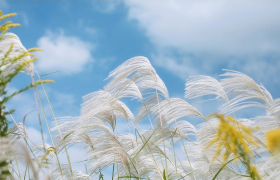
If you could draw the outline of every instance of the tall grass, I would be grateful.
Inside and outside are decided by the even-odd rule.
[[[277,179],[280,175],[280,161],[279,157],[280,147],[280,120],[279,116],[280,108],[280,99],[274,99],[264,86],[258,84],[248,76],[240,72],[225,70],[220,81],[208,76],[193,76],[186,80],[185,97],[187,99],[215,97],[209,100],[222,102],[220,111],[206,117],[187,101],[179,98],[170,98],[167,88],[146,57],[135,57],[126,61],[110,73],[108,77],[109,82],[103,89],[84,96],[79,117],[56,117],[52,110],[54,121],[50,129],[41,99],[46,98],[51,106],[47,93],[44,88],[44,95],[39,93],[37,86],[50,81],[42,81],[32,62],[37,59],[30,57],[35,49],[25,50],[16,34],[8,33],[8,29],[19,25],[8,21],[0,26],[0,56],[1,60],[0,75],[1,98],[0,135],[0,179],[89,179],[94,179],[98,174],[100,179],[104,179],[104,170],[112,168],[112,179],[145,179],[149,180],[186,179],[200,180],[205,179]],[[39,110],[41,108],[45,119],[51,140],[51,144],[46,143],[33,145],[28,144],[28,137],[24,123],[13,122],[14,126],[9,129],[6,116],[11,114],[5,105],[7,101],[17,94],[33,87],[39,120],[41,121]],[[28,72],[33,81],[29,86],[6,97],[6,87],[15,76],[22,71]],[[67,152],[74,145],[81,147],[85,172],[72,169],[71,155]],[[249,119],[236,117],[237,112],[252,107],[264,108],[267,114]],[[127,98],[135,100],[141,103],[137,115],[133,114],[128,106],[122,101]],[[128,133],[116,133],[117,124],[120,119],[126,120]],[[189,121],[191,115],[204,121],[195,127]],[[58,155],[66,152],[69,164],[62,164]],[[16,14],[4,15],[0,12],[0,21]],[[140,129],[142,123],[151,124],[149,129]],[[18,164],[19,159],[25,163],[24,171]],[[40,81],[35,82],[33,77],[37,77]],[[41,151],[41,156],[36,154]],[[181,157],[183,152],[185,158]]]

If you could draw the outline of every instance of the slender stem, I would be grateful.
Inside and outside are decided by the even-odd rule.
[[[46,123],[50,137],[51,138],[52,146],[55,147],[51,132],[49,126],[48,122],[44,108],[40,95],[39,91],[36,85],[36,89],[38,96],[41,106],[43,113]],[[56,151],[55,153],[56,157],[59,167],[62,178],[63,180],[63,175],[59,159]]]
[[[113,164],[112,176],[112,180],[113,180],[114,176],[114,168],[115,164]]]
[[[57,120],[55,115],[51,104],[46,91],[44,87],[43,83],[41,83],[42,86],[48,102],[52,113],[57,127],[59,132],[59,134],[63,143],[63,144],[66,154],[67,157],[70,170],[72,179],[74,180],[74,176],[73,173],[70,159],[67,148],[66,149],[66,145],[61,133]],[[37,68],[34,68],[37,75],[40,81],[41,81],[40,75],[39,74],[36,69]]]
[[[15,154],[15,160],[18,171],[20,180],[22,179],[19,166],[18,167],[18,162]]]

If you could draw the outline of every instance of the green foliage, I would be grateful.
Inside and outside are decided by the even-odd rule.
[[[32,83],[26,87],[14,92],[7,96],[7,87],[14,77],[24,70],[27,65],[38,59],[36,58],[31,59],[30,56],[35,56],[30,52],[39,50],[41,49],[33,48],[28,50],[14,55],[11,54],[14,48],[15,48],[13,43],[11,43],[8,51],[4,52],[1,49],[0,52],[2,54],[0,62],[0,138],[4,138],[9,136],[8,125],[9,123],[6,117],[7,114],[11,114],[15,110],[5,111],[6,108],[5,105],[10,99],[18,94],[31,88],[41,83],[52,82],[47,80],[45,81],[39,81]],[[12,36],[6,35],[9,29],[14,27],[21,26],[18,24],[12,23],[12,21],[8,21],[1,25],[0,26],[0,43],[8,39],[14,37]],[[11,173],[7,169],[8,162],[2,161],[0,164],[0,175],[8,175]],[[0,21],[5,19],[16,15],[15,13],[4,15],[2,15],[2,11],[0,9]]]

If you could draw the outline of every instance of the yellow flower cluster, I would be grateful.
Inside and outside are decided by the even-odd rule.
[[[270,131],[266,134],[267,144],[267,146],[268,150],[272,153],[279,153],[280,151],[280,128],[277,128],[279,129],[275,129]]]
[[[255,166],[251,165],[249,165],[249,167],[251,170],[250,174],[252,178],[252,179],[256,180],[260,180],[261,178],[261,177],[258,171]]]
[[[213,157],[213,161],[221,152],[223,147],[225,147],[226,151],[223,156],[223,161],[225,162],[228,158],[231,153],[234,153],[235,158],[235,162],[237,162],[237,160],[240,155],[240,151],[241,149],[244,153],[249,155],[253,158],[254,157],[252,152],[249,147],[248,144],[249,143],[253,145],[258,146],[258,144],[252,139],[252,135],[253,135],[251,130],[245,126],[239,123],[233,118],[230,116],[225,117],[224,115],[220,114],[213,114],[215,115],[211,115],[211,117],[215,116],[219,119],[220,123],[218,127],[218,131],[216,137],[212,140],[209,143],[206,147],[207,148],[216,143],[218,144],[215,147],[217,151],[216,152],[215,156]]]
[[[8,21],[4,23],[5,24],[0,25],[0,32],[2,32],[0,35],[0,40],[9,29],[10,28],[17,27],[15,26],[20,26],[20,24],[14,23],[10,22],[12,21]],[[15,16],[17,15],[16,13],[6,14],[7,15],[2,15],[2,11],[0,9],[0,21],[5,19],[9,17]]]
[[[10,73],[10,76],[12,76],[23,70],[24,70],[25,66],[33,62],[39,60],[36,58],[34,58],[20,62],[21,59],[28,56],[35,57],[33,56],[35,55],[30,52],[39,51],[44,51],[40,48],[31,48],[28,50],[22,53],[20,53],[16,56],[12,58],[9,58],[9,56],[12,51],[14,47],[14,45],[15,44],[11,43],[10,47],[1,60],[0,66],[7,66],[15,64],[17,64],[16,68],[15,66],[15,71]],[[20,26],[20,24],[16,24],[11,22],[13,21],[8,21],[1,25],[0,26],[0,41],[4,40],[8,38],[12,38],[14,37],[13,35],[4,37],[5,33],[11,28],[18,26]],[[3,15],[2,11],[0,9],[0,21],[1,21],[9,17],[15,16],[18,14],[14,13]],[[54,83],[54,81],[52,80],[42,80],[32,83],[33,86],[44,83]],[[0,83],[4,83],[4,81],[0,80]],[[1,49],[0,51],[1,53]]]

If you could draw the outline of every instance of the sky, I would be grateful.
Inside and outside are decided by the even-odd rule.
[[[104,81],[111,71],[126,60],[136,56],[144,56],[148,58],[160,77],[165,83],[171,97],[184,98],[184,88],[187,77],[195,75],[207,75],[219,79],[219,75],[223,73],[222,69],[229,69],[239,71],[252,77],[256,82],[265,86],[275,99],[280,97],[280,13],[279,9],[280,1],[262,1],[258,0],[236,1],[214,1],[210,0],[193,1],[187,0],[183,1],[156,1],[120,0],[112,1],[44,0],[15,0],[11,1],[0,0],[0,8],[4,14],[16,12],[17,16],[9,19],[16,23],[20,23],[23,27],[11,29],[11,32],[17,34],[26,48],[37,47],[41,48],[45,51],[36,53],[39,60],[35,65],[40,75],[57,72],[41,77],[54,80],[56,84],[46,84],[46,89],[55,113],[56,117],[69,116],[79,116],[83,95],[102,89],[108,81]],[[17,109],[13,116],[17,122],[21,122],[25,115],[36,108],[33,89],[14,98],[8,105],[9,109]],[[32,141],[36,143],[41,141],[40,136],[38,117],[35,111],[26,117],[26,125]],[[29,84],[31,80],[28,75],[22,74],[9,85],[9,91],[19,89]],[[215,105],[208,103],[199,105],[195,106],[206,116],[215,111]],[[46,99],[42,97],[48,120],[52,122],[52,115]],[[44,118],[40,110],[46,142],[50,142]],[[137,115],[137,106],[129,101],[133,114]],[[246,117],[258,113],[254,109],[243,113]],[[124,124],[120,122],[119,131],[123,131]],[[79,156],[73,161],[79,161]],[[39,93],[44,94],[41,88]],[[76,148],[73,153],[80,150]]]

